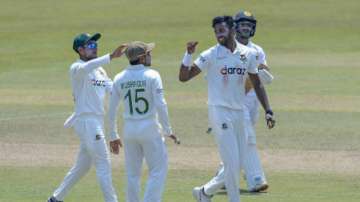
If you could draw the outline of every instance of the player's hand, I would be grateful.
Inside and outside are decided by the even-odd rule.
[[[127,44],[123,44],[121,45],[115,49],[111,55],[110,54],[110,59],[112,59],[120,57],[123,55],[127,47]]]
[[[111,153],[115,154],[119,154],[120,147],[122,147],[122,143],[120,139],[115,139],[117,140],[110,141],[110,149]]]
[[[259,64],[258,68],[259,70],[264,69],[268,70],[269,71],[270,71],[269,67],[267,65],[263,64]]]
[[[180,143],[180,139],[178,138],[177,137],[175,134],[172,134],[167,137],[171,138],[174,142],[175,144],[179,145]]]
[[[195,49],[198,43],[197,41],[191,41],[187,43],[187,50],[188,54],[191,54],[195,52]]]
[[[273,114],[272,110],[267,110],[265,116],[266,122],[269,129],[271,129],[275,126],[275,122],[274,113]]]

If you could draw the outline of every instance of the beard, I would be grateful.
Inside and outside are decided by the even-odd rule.
[[[221,37],[217,37],[217,39],[218,43],[222,45],[226,45],[228,43],[229,37],[230,36],[219,36]]]

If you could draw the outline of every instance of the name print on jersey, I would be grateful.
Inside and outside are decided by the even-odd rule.
[[[245,68],[233,67],[228,67],[225,65],[224,67],[220,69],[220,73],[223,75],[229,75],[233,74],[244,75],[246,71],[246,69]]]
[[[128,81],[124,83],[121,83],[121,89],[136,88],[145,88],[146,86],[146,80],[137,80],[135,81]]]

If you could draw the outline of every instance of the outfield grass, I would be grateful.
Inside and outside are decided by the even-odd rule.
[[[356,167],[360,154],[360,81],[359,77],[360,51],[360,3],[355,0],[342,1],[326,0],[283,1],[279,0],[234,1],[196,0],[169,1],[161,0],[142,1],[138,0],[72,1],[48,1],[44,0],[32,1],[1,1],[0,22],[0,145],[10,144],[15,147],[0,147],[0,202],[13,202],[42,201],[49,195],[62,179],[69,167],[68,163],[56,162],[56,166],[51,166],[35,156],[20,163],[6,160],[16,158],[11,153],[33,153],[21,147],[49,154],[49,158],[61,156],[61,152],[54,154],[42,149],[51,147],[72,148],[78,144],[78,140],[72,132],[63,128],[63,122],[72,110],[72,100],[68,75],[68,66],[77,58],[71,48],[74,35],[83,32],[100,32],[104,35],[100,41],[99,54],[108,53],[119,44],[133,40],[154,41],[157,45],[153,53],[153,65],[161,72],[173,127],[182,140],[182,146],[176,149],[170,144],[170,157],[184,161],[184,156],[198,160],[206,158],[215,162],[207,167],[179,168],[180,162],[172,163],[164,198],[165,202],[192,202],[191,187],[201,184],[211,177],[218,160],[216,156],[209,156],[208,149],[216,150],[212,136],[204,133],[207,127],[206,84],[202,75],[186,84],[177,81],[178,68],[187,40],[200,40],[198,53],[215,43],[210,23],[213,16],[225,14],[233,14],[242,8],[253,11],[258,19],[257,33],[254,40],[266,50],[268,62],[276,79],[267,89],[277,120],[277,127],[270,131],[266,129],[262,118],[257,126],[258,144],[262,152],[274,151],[282,154],[289,151],[289,162],[292,154],[297,152],[305,156],[312,152],[324,152],[324,156],[311,161],[333,161],[328,164],[337,167],[346,161],[345,169],[324,168],[323,173],[305,162],[307,170],[279,165],[274,169],[269,162],[265,167],[271,188],[268,194],[242,196],[243,201],[286,201],[303,202],[360,201],[360,196],[357,191],[360,187],[360,170]],[[73,189],[66,201],[101,201],[101,195],[93,171]],[[114,171],[114,180],[120,197],[124,202],[124,172],[118,165]],[[106,69],[112,77],[127,65],[125,58],[110,63]],[[189,155],[185,150],[198,149],[205,152]],[[217,196],[214,201],[226,201],[225,196]],[[323,159],[330,154],[336,155],[331,159]],[[31,161],[38,161],[35,167]]]
[[[268,175],[271,186],[268,193],[254,194],[243,192],[242,197],[243,201],[260,202],[287,202],[291,201],[298,202],[308,201],[327,202],[336,202],[340,201],[357,202],[360,196],[358,192],[359,186],[358,182],[360,177],[351,178],[345,175],[319,174],[284,172],[275,172]],[[25,168],[22,167],[18,168],[4,168],[0,174],[0,178],[8,178],[8,187],[0,186],[1,193],[0,198],[0,202],[7,202],[10,200],[16,202],[24,202],[43,201],[62,179],[62,173],[67,172],[67,168]],[[178,202],[191,201],[191,191],[193,186],[200,184],[212,176],[212,172],[182,170],[170,170],[164,197],[164,201]],[[74,188],[66,199],[67,202],[75,202],[82,201],[95,202],[102,201],[102,195],[99,187],[96,182],[95,170],[93,168],[90,173],[83,178]],[[124,201],[125,190],[124,177],[124,172],[119,170],[115,169],[113,173],[114,179],[114,184],[118,191],[119,201]],[[226,201],[225,195],[216,195],[213,199],[214,202]],[[146,178],[143,178],[142,183],[143,189]],[[43,175],[37,175],[40,171]]]

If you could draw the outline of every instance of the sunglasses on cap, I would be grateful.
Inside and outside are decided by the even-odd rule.
[[[83,46],[86,48],[91,49],[96,49],[98,45],[96,44],[98,43],[92,42],[90,43],[89,43]]]

